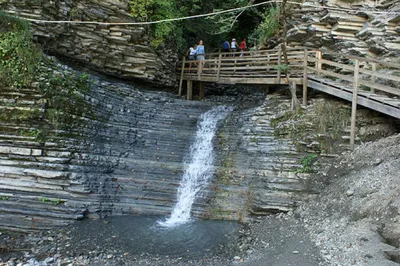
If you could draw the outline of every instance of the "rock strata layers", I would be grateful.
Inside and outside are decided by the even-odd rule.
[[[39,140],[36,127],[36,123],[48,123],[45,121],[14,120],[7,119],[0,122],[0,228],[19,230],[28,230],[48,228],[57,225],[64,225],[75,219],[86,217],[103,217],[110,214],[157,214],[168,215],[176,199],[176,191],[179,184],[182,171],[182,163],[196,130],[197,120],[202,113],[211,108],[211,104],[177,99],[165,93],[140,91],[130,86],[94,80],[94,90],[84,97],[92,109],[94,114],[92,118],[75,117],[79,120],[83,120],[79,127],[72,128],[70,133],[60,128],[53,129],[59,133]],[[44,112],[42,98],[35,88],[20,90],[1,88],[1,110],[15,109],[24,110],[24,118],[31,112]],[[195,205],[194,212],[198,211],[201,205]]]
[[[321,47],[349,54],[361,56],[380,57],[394,57],[400,55],[400,4],[396,1],[389,1],[385,0],[377,1],[359,1],[325,0],[323,1],[305,1],[301,7],[294,7],[295,11],[291,19],[290,23],[292,27],[288,32],[288,41],[290,45],[297,45],[320,48]]]
[[[142,25],[110,25],[49,23],[31,22],[34,37],[43,47],[46,52],[78,61],[100,72],[127,79],[137,79],[163,86],[173,86],[175,82],[175,72],[174,63],[176,59],[171,47],[156,51],[149,46],[148,29]],[[55,1],[34,1],[30,0],[18,1],[0,1],[0,8],[21,17],[38,20],[59,21],[76,21],[117,22],[135,22],[129,14],[129,0],[114,1],[108,0],[101,1],[95,0],[79,1],[75,0]]]

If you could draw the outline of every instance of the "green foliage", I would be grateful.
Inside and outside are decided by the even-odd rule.
[[[28,28],[27,24],[18,19],[0,13],[0,61],[0,85],[16,90],[29,86],[35,82],[38,86],[40,93],[43,94],[44,109],[38,108],[22,109],[18,109],[11,106],[4,108],[0,115],[0,121],[11,121],[13,122],[34,121],[38,124],[37,128],[20,134],[33,137],[44,142],[44,137],[48,135],[49,129],[56,128],[62,128],[74,133],[73,129],[77,124],[82,122],[81,117],[92,117],[92,113],[91,106],[85,101],[85,95],[91,90],[91,86],[89,76],[85,74],[81,75],[71,71],[60,70],[56,63],[49,59],[41,58],[41,52],[33,43]]]
[[[233,11],[235,12],[224,13],[212,16],[206,18],[210,24],[208,32],[213,35],[218,35],[231,32],[235,25],[237,25],[239,21],[238,20],[239,15],[241,15],[245,12],[251,12],[251,8],[244,11],[242,10]],[[214,7],[213,12],[240,7],[244,7],[251,4],[246,0],[234,0],[228,1],[222,3],[219,9]]]
[[[0,114],[0,121],[7,121],[18,122],[29,121],[37,119],[41,117],[43,113],[41,110],[37,109],[26,110],[14,109],[3,109],[1,113]]]
[[[279,70],[283,72],[288,70],[289,66],[290,65],[285,64],[281,64],[273,67],[277,70]]]
[[[182,52],[187,50],[187,43],[191,46],[198,43],[200,39],[204,41],[207,53],[211,51],[215,48],[220,48],[223,41],[232,39],[233,37],[239,39],[247,37],[249,32],[258,25],[263,12],[256,8],[248,8],[242,14],[240,10],[207,18],[196,18],[184,21],[168,22],[149,25],[151,46],[155,48],[164,43],[171,48],[176,48]],[[205,1],[199,0],[130,0],[131,14],[137,21],[154,21],[180,17],[193,16],[208,13],[215,11],[247,6],[250,2],[247,0],[228,0],[224,1],[214,0]]]
[[[91,90],[90,81],[87,74],[79,75],[65,71],[63,72],[55,72],[42,69],[38,79],[46,81],[39,84],[39,88],[47,100],[45,117],[57,128],[60,127],[65,127],[63,129],[72,128],[80,123],[80,117],[93,117],[93,111],[86,101],[84,95]]]
[[[156,21],[160,20],[169,19],[181,16],[181,14],[176,7],[176,0],[132,0],[130,4],[131,10],[131,15],[139,21]],[[177,36],[182,32],[177,22],[164,22],[162,23],[153,24],[150,28],[151,30],[151,40],[150,45],[155,48],[157,48],[161,44],[166,41],[170,41],[177,40]]]
[[[47,203],[50,202],[50,199],[43,197],[38,200],[43,203]]]
[[[9,197],[7,196],[2,196],[1,195],[0,200],[4,200],[5,201],[9,199]]]
[[[272,37],[273,36],[278,32],[279,28],[279,12],[280,12],[278,7],[272,7],[267,10],[264,15],[264,19],[263,20],[252,34],[251,33],[251,38],[257,39],[259,43],[263,42],[268,38]]]
[[[35,77],[38,66],[39,65],[41,56],[38,48],[32,43],[27,23],[0,12],[0,83],[6,86],[11,87],[20,88],[31,83]]]
[[[62,200],[59,198],[58,198],[54,200],[44,197],[42,197],[38,200],[42,203],[46,203],[51,204],[58,205],[62,203]]]
[[[26,136],[34,137],[36,139],[40,139],[42,137],[43,133],[44,132],[40,129],[39,128],[35,129],[31,129],[27,131],[23,130],[20,130],[20,134]]]
[[[296,173],[310,173],[314,171],[313,166],[314,163],[317,157],[317,155],[315,154],[308,154],[308,155],[301,159],[300,163],[302,166],[302,168],[296,170]]]
[[[150,9],[155,1],[153,0],[132,0],[130,3],[130,8],[131,12],[130,12],[133,17],[140,21],[148,21],[150,14],[151,16],[151,11]]]

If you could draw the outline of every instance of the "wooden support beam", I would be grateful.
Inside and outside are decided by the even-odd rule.
[[[355,59],[354,73],[353,86],[352,108],[351,120],[350,145],[350,149],[353,150],[354,148],[355,135],[356,127],[357,104],[357,100],[359,83],[359,60]]]
[[[199,87],[200,88],[199,91],[199,99],[202,100],[204,99],[204,93],[205,95],[204,87],[205,89],[205,84],[204,82],[200,82]]]
[[[179,90],[178,95],[181,96],[182,94],[182,86],[184,73],[185,61],[186,57],[184,56],[183,55],[182,64],[182,68],[181,73],[179,86]]]
[[[192,100],[193,96],[192,98],[193,92],[193,82],[192,80],[188,80],[187,83],[187,100]]]
[[[292,97],[291,111],[294,111],[295,110],[295,106],[298,104],[294,101],[297,101],[297,96],[296,98]],[[292,90],[294,90],[295,95],[297,90],[297,85],[295,81],[294,82],[293,80],[291,85],[289,84],[288,85],[292,87]],[[287,81],[289,82],[289,80]]]
[[[316,63],[315,65],[317,74],[319,77],[322,69],[322,60],[321,62],[322,56],[322,52],[320,51],[316,51]]]
[[[304,63],[303,80],[303,105],[306,106],[307,104],[308,85],[308,50],[306,49],[304,49]]]
[[[218,83],[219,80],[221,67],[222,58],[222,54],[219,54],[219,59],[218,64],[217,75],[216,79]]]
[[[198,76],[198,80],[201,80],[201,76],[203,69],[203,62],[205,61],[199,60],[198,63],[198,73],[197,71]]]
[[[376,71],[376,64],[377,63],[373,62],[371,64],[372,69],[371,69],[374,74]],[[371,75],[371,83],[375,83],[376,81],[376,77],[375,75]],[[372,86],[371,89],[371,93],[375,93],[375,90]]]
[[[281,84],[281,65],[282,61],[281,59],[282,55],[282,51],[281,46],[279,46],[278,53],[278,62],[277,77],[278,84]]]

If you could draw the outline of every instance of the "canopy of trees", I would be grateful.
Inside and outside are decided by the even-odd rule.
[[[275,25],[270,18],[274,19],[270,10],[274,6],[271,4],[260,6],[209,17],[205,18],[197,18],[176,22],[166,22],[149,26],[149,30],[151,35],[151,46],[156,47],[163,45],[177,48],[181,51],[185,51],[188,47],[198,43],[200,39],[204,41],[208,51],[220,48],[223,42],[235,38],[239,41],[243,38],[247,38],[250,46],[254,45],[256,41],[265,37],[264,34],[273,34]],[[263,1],[247,0],[227,0],[223,1],[217,0],[131,0],[131,15],[139,21],[152,21],[164,19],[191,16],[229,9],[243,7]],[[263,23],[267,23],[266,26],[258,26]]]

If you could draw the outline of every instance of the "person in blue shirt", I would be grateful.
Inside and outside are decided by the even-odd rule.
[[[204,63],[205,57],[205,48],[203,44],[203,42],[204,41],[200,40],[198,45],[196,49],[197,59],[199,61],[203,61],[202,64],[204,65],[205,61]]]
[[[228,41],[225,41],[223,44],[223,50],[226,54],[227,53],[230,51],[230,45]]]

